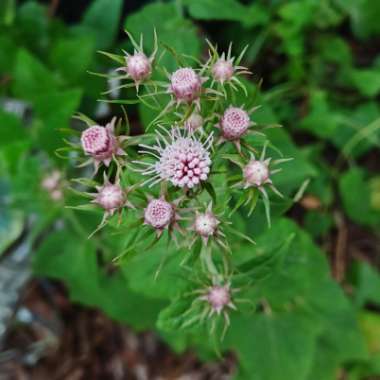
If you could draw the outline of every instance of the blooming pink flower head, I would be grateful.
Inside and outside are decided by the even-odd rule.
[[[244,110],[242,108],[230,106],[224,113],[220,121],[220,128],[222,133],[222,137],[227,140],[236,140],[246,133],[248,129],[252,124],[249,117],[248,113]]]
[[[95,198],[94,203],[98,204],[106,211],[112,214],[115,211],[119,209],[125,205],[125,194],[123,190],[119,184],[106,183],[102,187],[98,187],[98,193]]]
[[[191,68],[180,68],[174,72],[171,76],[170,92],[173,93],[177,101],[189,103],[199,98],[202,84],[202,80],[198,74]]]
[[[247,187],[248,186],[255,186],[259,187],[267,183],[270,183],[271,181],[269,177],[270,176],[269,165],[268,161],[264,161],[253,159],[251,159],[248,163],[243,169],[243,176]]]
[[[234,74],[234,67],[232,61],[233,60],[227,60],[224,58],[219,58],[212,67],[211,70],[213,78],[217,81],[223,83],[226,81],[230,81]]]
[[[186,129],[193,132],[202,128],[203,124],[203,120],[202,116],[198,113],[197,112],[193,112],[188,118],[185,122],[184,125]]]
[[[215,234],[218,226],[219,222],[212,212],[208,211],[205,213],[197,214],[195,218],[194,225],[194,229],[197,233],[203,237],[209,237]]]
[[[213,311],[217,313],[218,314],[220,314],[223,309],[231,305],[231,300],[230,289],[228,285],[221,286],[219,285],[215,285],[209,288],[207,296],[207,300],[211,307]]]
[[[82,132],[81,139],[82,147],[85,153],[93,158],[96,170],[102,161],[108,167],[114,155],[126,155],[123,149],[120,148],[120,143],[126,137],[124,136],[115,137],[114,130],[116,118],[113,118],[111,122],[106,125],[105,127],[96,125],[88,128]]]
[[[144,223],[150,225],[156,229],[161,230],[169,226],[173,221],[175,215],[175,211],[173,205],[162,198],[154,199],[150,200],[144,212]]]
[[[133,80],[137,83],[139,83],[144,80],[149,78],[152,70],[151,61],[143,52],[137,52],[133,55],[126,57],[127,64],[126,71],[129,76]]]
[[[170,132],[166,130],[167,136],[164,137],[158,130],[157,133],[159,136],[156,140],[157,144],[152,147],[144,145],[139,145],[144,148],[153,150],[152,152],[145,150],[141,152],[150,154],[158,160],[154,163],[134,161],[147,167],[141,171],[143,175],[155,175],[145,183],[150,183],[150,186],[163,180],[169,181],[175,186],[186,188],[192,188],[201,182],[207,180],[210,170],[211,161],[209,152],[213,139],[211,133],[203,144],[191,134],[186,131],[184,136],[179,128],[173,128]]]

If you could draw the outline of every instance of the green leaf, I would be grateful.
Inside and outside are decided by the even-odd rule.
[[[49,23],[48,12],[47,7],[35,1],[30,0],[25,2],[17,10],[15,24],[18,26],[17,31],[19,41],[21,41],[20,45],[37,54],[43,54],[48,46],[50,41],[49,30]]]
[[[85,36],[81,37],[71,38],[64,38],[57,41],[50,52],[50,64],[59,71],[63,82],[75,85],[80,78],[87,74],[86,71],[90,66],[92,62],[95,50],[94,49],[94,43],[93,39]]]
[[[161,239],[154,247],[141,251],[136,255],[130,259],[121,262],[121,269],[123,274],[128,281],[131,289],[136,292],[143,294],[148,297],[163,299],[168,299],[175,296],[183,287],[186,282],[178,270],[180,264],[184,257],[184,252],[172,246],[168,247]],[[173,283],[177,284],[173,287]]]
[[[23,230],[24,226],[24,216],[22,212],[18,210],[11,210],[7,208],[2,207],[2,210],[0,220],[0,256],[21,234]],[[1,195],[0,197],[0,203],[1,201]]]
[[[334,111],[330,106],[328,102],[327,93],[324,91],[319,90],[315,90],[311,92],[310,101],[310,111],[307,115],[301,122],[300,127],[309,130],[310,132],[323,139],[330,138],[334,135],[339,126],[343,119],[342,115]]]
[[[371,355],[376,356],[378,361],[380,358],[380,344],[379,346],[380,338],[380,318],[378,314],[370,311],[362,311],[359,316],[360,326],[367,343],[368,349]]]
[[[43,148],[54,157],[55,150],[63,145],[63,136],[59,130],[60,128],[69,128],[69,122],[72,116],[77,110],[79,106],[82,94],[80,90],[70,90],[66,91],[56,92],[48,95],[42,94],[35,98],[35,108],[37,117],[39,117],[42,122],[37,127],[36,135],[39,146]]]
[[[15,66],[13,72],[13,76],[12,87],[14,95],[22,99],[33,101],[38,97],[42,95],[46,95],[53,92],[57,89],[58,83],[57,79],[54,76],[38,59],[25,50],[21,49],[17,54]]]
[[[251,21],[254,16],[249,7],[242,5],[238,0],[223,0],[222,4],[217,0],[185,0],[183,5],[186,5],[191,16],[196,19],[205,20],[223,20],[243,22],[245,24],[249,25],[254,21]]]
[[[185,54],[193,56],[197,59],[200,55],[200,51],[201,47],[196,28],[191,21],[185,19],[181,16],[173,3],[163,3],[159,2],[146,5],[137,12],[127,17],[125,23],[125,27],[137,40],[143,33],[144,41],[144,48],[148,54],[153,50],[153,44],[154,28],[156,29],[159,41],[164,43],[171,47],[178,54]],[[160,62],[161,65],[164,65],[169,72],[174,70],[177,66],[175,59],[167,52]]]
[[[82,298],[89,304],[96,302],[97,292],[97,286],[96,279],[98,275],[97,259],[94,244],[90,241],[86,241],[80,242],[76,236],[64,230],[50,234],[44,241],[38,250],[34,259],[33,267],[37,275],[49,276],[63,280],[68,283],[72,298],[78,300]]]
[[[310,178],[316,177],[318,172],[312,163],[307,158],[303,151],[298,148],[292,140],[291,136],[287,132],[285,128],[274,128],[266,131],[266,135],[273,145],[280,151],[284,158],[292,158],[292,160],[275,166],[275,168],[281,168],[282,171],[274,175],[272,179],[274,184],[282,193],[289,194],[297,191],[304,181]]]
[[[26,129],[23,128],[21,120],[16,116],[14,114],[8,113],[0,109],[0,148],[7,145],[11,145],[13,143],[26,139],[27,136]]]
[[[271,229],[257,239],[257,245],[250,248],[251,254],[246,251],[238,254],[240,260],[247,256],[245,262],[249,263],[253,254],[260,252],[263,259],[271,252],[278,256],[278,260],[274,255],[275,264],[268,267],[270,276],[265,276],[243,295],[252,301],[266,299],[265,315],[238,317],[232,320],[231,331],[227,338],[229,348],[234,347],[240,356],[244,373],[250,373],[253,379],[281,379],[285,378],[308,379],[329,379],[331,374],[336,372],[341,363],[349,360],[366,358],[366,351],[359,332],[354,310],[337,284],[331,279],[326,259],[320,250],[314,245],[309,236],[289,220],[284,219],[275,221]],[[306,343],[310,349],[302,355],[296,352],[296,345],[288,343],[299,337],[295,325],[305,329],[301,335],[311,340]],[[293,365],[300,356],[302,356],[300,366]],[[288,243],[278,248],[279,242],[284,242],[289,239]],[[271,261],[263,260],[264,268],[266,263],[271,264]],[[297,367],[301,372],[296,374]],[[298,321],[293,324],[293,318]],[[294,238],[289,238],[293,234]]]
[[[371,194],[367,176],[364,170],[358,167],[354,167],[341,176],[339,182],[339,188],[343,203],[344,208],[348,216],[354,221],[360,224],[375,227],[380,226],[380,211],[373,208],[371,201]]]
[[[249,318],[238,317],[233,318],[230,330],[226,338],[227,346],[232,347],[236,350],[243,372],[249,376],[241,379],[260,380],[275,380],[294,379],[301,380],[305,379],[312,362],[316,343],[316,338],[321,329],[320,325],[305,315],[294,311],[289,313],[281,313],[273,315],[259,315]]]
[[[380,91],[380,68],[375,69],[352,69],[350,73],[351,81],[352,79],[353,84],[363,96],[374,97],[378,95]]]
[[[346,40],[341,37],[334,34],[325,36],[321,35],[317,42],[319,51],[318,53],[320,57],[324,60],[328,62],[335,63],[343,67],[350,67],[352,64],[352,53],[349,45]]]
[[[334,223],[332,216],[328,213],[324,213],[317,210],[309,210],[306,215],[304,222],[306,230],[314,237],[326,236],[329,230],[333,227]]]
[[[91,306],[98,306],[114,319],[131,324],[137,329],[143,329],[152,328],[158,315],[158,311],[162,308],[163,302],[147,298],[130,290],[127,283],[119,272],[108,276],[103,269],[97,266],[96,246],[89,240],[83,241],[71,231],[64,230],[50,234],[38,250],[34,258],[33,267],[36,275],[61,279],[68,285],[71,301]]]
[[[213,186],[210,182],[207,182],[203,183],[203,186],[211,198],[213,203],[213,204],[217,204],[216,195],[216,194],[215,190]]]
[[[264,246],[258,249],[254,250],[252,246],[247,247],[249,248],[244,249],[243,254],[240,251],[239,255],[243,255],[247,257],[252,257],[238,266],[237,269],[244,277],[248,275],[255,283],[264,279],[271,275],[276,274],[276,269],[280,264],[282,259],[284,255],[284,249],[287,250],[288,248],[285,240],[284,242],[278,242],[278,246],[273,249],[266,251]],[[248,254],[250,249],[251,247],[251,254]],[[292,236],[290,234],[290,239]]]
[[[355,294],[355,302],[357,306],[364,306],[368,302],[374,303],[380,305],[380,275],[376,269],[369,264],[364,262],[356,264],[358,265],[357,282]]]
[[[157,326],[160,330],[168,332],[174,331],[173,332],[177,331],[182,328],[183,324],[184,324],[191,318],[197,315],[196,312],[189,314],[187,313],[191,305],[191,301],[189,298],[185,299],[180,297],[176,297],[171,304],[161,311],[159,317],[157,321]]]
[[[318,344],[313,363],[307,378],[309,380],[329,379],[333,380],[338,369],[344,363],[348,361],[367,359],[368,355],[365,345],[360,332],[355,310],[345,296],[339,286],[330,279],[314,284],[314,288],[310,293],[310,298],[308,302],[310,306],[310,315],[323,325],[323,330],[318,339]]]
[[[0,72],[10,74],[13,68],[17,53],[18,49],[18,48],[14,41],[7,36],[4,35],[0,36],[0,50],[5,52],[6,50],[7,54],[1,54],[0,57]]]
[[[372,36],[376,36],[380,31],[380,26],[378,21],[380,17],[380,3],[375,1],[367,0],[338,0],[337,3],[350,15],[351,21],[351,26],[355,35],[362,39],[368,38]]]
[[[95,0],[87,10],[84,16],[81,26],[89,30],[95,37],[98,49],[104,49],[109,47],[114,41],[119,29],[119,23],[122,7],[122,0]]]
[[[327,91],[317,90],[311,91],[310,106],[310,111],[306,117],[302,120],[299,126],[320,138],[330,140],[338,149],[346,146],[353,139],[355,146],[351,147],[349,152],[353,157],[358,156],[366,152],[371,146],[379,146],[380,136],[380,129],[375,125],[371,125],[374,118],[379,118],[379,110],[377,104],[370,102],[358,105],[355,109],[343,109],[332,103],[329,99]]]
[[[4,0],[0,5],[0,25],[7,25],[7,26],[12,24],[14,20],[16,7],[16,1],[14,0]]]

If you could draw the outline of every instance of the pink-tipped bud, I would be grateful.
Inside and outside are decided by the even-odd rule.
[[[81,137],[81,141],[83,149],[87,154],[95,156],[103,153],[108,151],[111,143],[109,135],[107,129],[101,126],[96,125],[89,128],[83,131]]]
[[[251,186],[261,186],[269,181],[269,177],[270,173],[269,171],[268,164],[264,161],[256,160],[252,159],[243,169],[243,175],[246,183]]]
[[[136,82],[140,82],[148,78],[151,74],[152,69],[150,60],[146,56],[144,53],[135,53],[135,54],[127,58],[127,65],[126,70],[129,76]]]
[[[41,183],[41,187],[48,192],[52,200],[57,201],[63,199],[62,182],[62,175],[60,171],[59,170],[55,170],[50,173],[46,175],[43,179]]]
[[[207,300],[214,311],[219,314],[224,308],[228,306],[231,302],[230,290],[228,285],[222,286],[215,285],[210,288],[208,293],[207,296]]]
[[[211,70],[213,78],[217,81],[223,83],[226,81],[228,81],[233,77],[234,73],[234,68],[232,63],[231,60],[227,60],[223,58],[221,58],[213,65]]]
[[[63,199],[63,193],[61,189],[56,189],[54,190],[50,193],[51,199],[55,201],[59,201],[59,200]]]
[[[202,80],[195,71],[191,68],[180,68],[171,75],[171,83],[170,88],[176,99],[179,101],[191,102],[199,97],[201,92]]]
[[[194,226],[194,230],[200,235],[204,237],[209,237],[215,234],[218,225],[218,221],[214,215],[211,212],[207,212],[203,214],[197,214],[195,218]]]
[[[195,112],[193,112],[185,122],[184,125],[186,129],[192,132],[193,132],[199,129],[203,126],[203,119],[201,115]]]
[[[59,187],[61,179],[61,175],[60,171],[56,170],[53,171],[53,172],[43,178],[41,185],[44,189],[50,192],[54,191],[55,189]]]
[[[125,151],[119,146],[125,137],[121,136],[116,137],[114,131],[116,118],[113,118],[105,127],[96,125],[89,128],[83,131],[81,137],[81,141],[82,147],[85,153],[93,157],[96,171],[101,161],[108,167],[114,156],[126,155]]]
[[[95,202],[101,206],[104,210],[109,211],[113,211],[118,209],[124,206],[125,202],[125,194],[120,185],[107,183],[98,190],[98,194],[96,195]]]
[[[156,229],[160,230],[170,225],[173,220],[174,216],[174,209],[172,205],[168,202],[161,198],[155,199],[150,200],[145,210],[144,215],[144,219],[145,223],[150,225]]]
[[[222,136],[227,140],[236,140],[240,138],[247,131],[251,124],[251,122],[248,113],[244,110],[240,108],[230,106],[224,113],[221,119],[220,123],[220,127],[222,132]]]

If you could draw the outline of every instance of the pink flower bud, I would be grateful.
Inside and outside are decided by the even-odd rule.
[[[62,174],[59,170],[55,170],[50,173],[46,175],[43,179],[41,183],[41,187],[48,192],[52,200],[57,201],[63,199],[62,182]]]
[[[193,112],[185,122],[184,125],[186,129],[193,132],[199,129],[203,126],[203,119],[201,115],[195,112]]]
[[[162,198],[154,199],[150,200],[145,210],[144,215],[144,219],[145,223],[150,225],[156,229],[161,230],[170,225],[174,218],[175,214],[173,206],[168,202],[167,202]]]
[[[100,155],[105,153],[109,151],[111,143],[109,135],[105,127],[95,125],[85,130],[84,130],[81,137],[81,141],[83,149],[87,154],[94,156]]]
[[[55,190],[55,189],[59,187],[61,179],[61,175],[60,171],[56,170],[53,171],[53,172],[43,178],[41,185],[44,189],[50,192]]]
[[[212,67],[211,69],[212,75],[215,80],[220,82],[223,83],[226,81],[228,81],[233,77],[234,73],[234,68],[232,63],[231,60],[227,60],[223,58],[221,58],[217,60],[217,61]]]
[[[268,176],[270,175],[268,165],[265,161],[263,161],[252,159],[243,169],[243,173],[244,179],[247,185],[254,186],[261,186],[266,183],[270,181]]]
[[[152,67],[151,66],[151,62],[144,53],[135,53],[135,54],[127,58],[127,65],[126,70],[129,76],[137,83],[142,81],[148,78],[151,74]]]
[[[127,154],[124,151],[120,146],[121,142],[125,139],[125,136],[120,136],[116,137],[114,131],[116,119],[115,117],[105,127],[97,125],[88,128],[82,132],[81,139],[82,147],[85,153],[93,157],[96,171],[101,161],[108,167],[114,156],[123,156]]]
[[[170,89],[173,94],[178,101],[183,101],[189,103],[196,99],[200,96],[202,81],[196,72],[191,68],[180,68],[171,75],[171,82]]]
[[[214,285],[209,290],[207,296],[207,300],[211,306],[212,310],[219,314],[223,309],[231,304],[231,299],[229,286],[227,285],[222,286]]]
[[[248,113],[244,110],[240,108],[230,106],[224,113],[222,117],[220,122],[220,126],[222,133],[223,138],[227,140],[236,140],[240,138],[247,131],[251,124],[251,122]]]
[[[99,204],[103,209],[111,213],[116,210],[124,206],[125,204],[125,196],[124,192],[119,184],[106,183],[106,184],[99,188],[98,189],[98,193],[95,199],[95,203]]]
[[[53,190],[50,194],[51,198],[55,201],[59,201],[59,200],[63,199],[63,193],[61,189],[57,189]]]
[[[215,234],[217,227],[219,223],[214,214],[210,212],[207,212],[203,214],[197,214],[195,218],[194,226],[194,230],[200,235],[204,237],[209,237]]]

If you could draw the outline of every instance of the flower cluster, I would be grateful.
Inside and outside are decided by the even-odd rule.
[[[125,52],[123,56],[107,55],[125,65],[116,69],[125,73],[121,80],[129,82],[124,87],[136,86],[137,100],[149,105],[146,99],[153,99],[157,115],[146,128],[153,128],[154,132],[132,137],[128,135],[129,126],[124,129],[123,122],[114,118],[103,127],[83,116],[78,117],[88,125],[81,133],[79,148],[88,159],[85,163],[92,162],[95,166],[95,193],[90,193],[93,204],[105,212],[100,229],[112,220],[115,213],[119,214],[119,228],[125,227],[128,234],[132,228],[138,228],[127,250],[147,250],[159,241],[164,234],[186,253],[182,264],[194,266],[194,271],[200,271],[211,278],[211,284],[195,290],[196,300],[206,305],[206,314],[213,318],[224,316],[225,326],[229,324],[229,311],[237,308],[232,295],[238,291],[228,273],[234,273],[230,258],[233,253],[230,243],[231,235],[254,244],[251,237],[235,229],[230,217],[237,208],[251,203],[251,210],[256,205],[258,194],[262,195],[264,205],[269,213],[269,195],[266,188],[272,189],[275,194],[282,196],[273,183],[273,175],[279,170],[271,167],[287,160],[281,158],[273,159],[266,157],[269,143],[255,122],[253,112],[257,107],[243,105],[250,102],[245,86],[238,76],[251,73],[240,65],[244,52],[237,58],[232,57],[232,47],[220,55],[211,43],[208,61],[193,68],[188,62],[159,80],[155,79],[159,74],[166,71],[156,59],[157,51],[157,38],[155,33],[155,46],[151,56],[145,55],[142,37],[139,44],[130,36],[134,49],[133,55]],[[263,142],[261,148],[251,143],[259,133]],[[103,182],[96,181],[98,171],[103,172]],[[139,94],[139,86],[144,86],[144,95]],[[136,220],[130,225],[125,224],[132,219]]]

